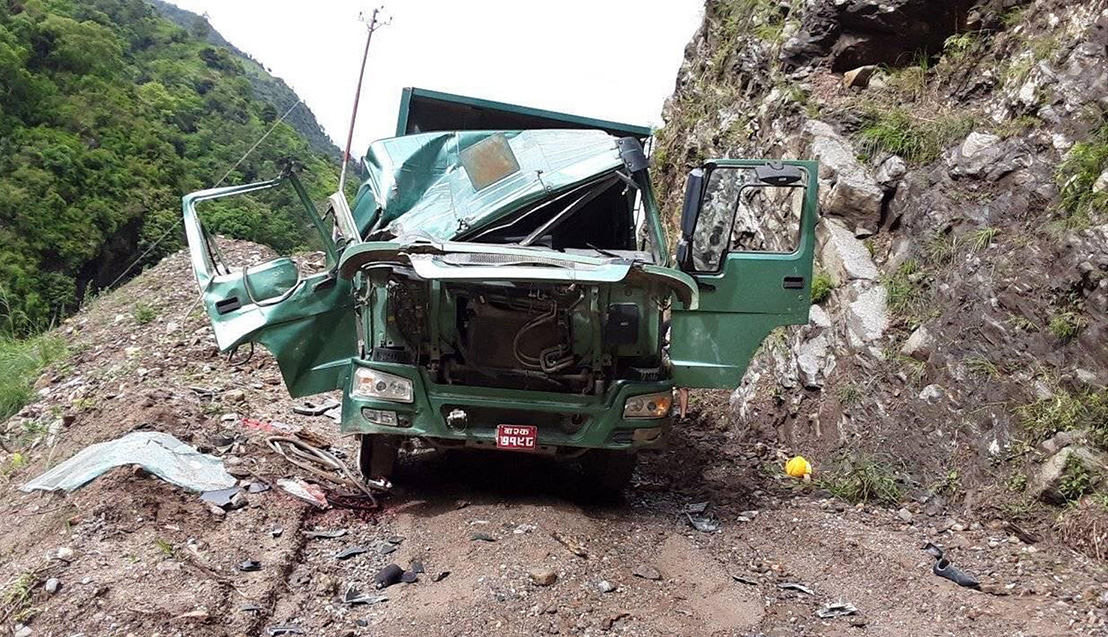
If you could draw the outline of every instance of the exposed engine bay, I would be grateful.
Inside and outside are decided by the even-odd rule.
[[[647,290],[620,289],[621,302],[609,302],[610,288],[600,285],[493,282],[445,284],[392,275],[389,285],[388,323],[397,327],[400,338],[394,340],[392,353],[374,351],[374,357],[395,357],[395,346],[404,344],[409,353],[403,357],[424,366],[438,383],[600,395],[614,379],[653,380],[660,376],[660,331],[662,308],[660,294],[652,299]],[[429,307],[439,307],[439,311],[427,313]]]

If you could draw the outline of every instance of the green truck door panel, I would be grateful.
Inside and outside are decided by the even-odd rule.
[[[276,358],[286,385],[293,396],[304,396],[343,387],[350,359],[359,355],[351,281],[338,277],[336,248],[329,229],[318,214],[295,175],[288,174],[272,181],[196,192],[183,197],[183,212],[191,262],[220,350],[229,351],[251,341],[265,346]],[[296,263],[288,257],[279,257],[264,263],[228,271],[218,266],[212,255],[196,206],[199,202],[276,188],[289,182],[296,190],[313,227],[323,244],[329,271],[302,277]]]
[[[755,232],[744,232],[745,228],[727,226],[721,234],[728,239],[721,255],[706,259],[697,241],[690,242],[690,252],[696,252],[698,258],[677,265],[697,282],[700,291],[698,308],[675,305],[672,316],[669,357],[673,366],[673,381],[678,387],[733,388],[739,385],[751,359],[765,338],[778,326],[806,324],[808,320],[818,204],[816,161],[782,161],[783,166],[797,166],[805,177],[806,187],[791,186],[787,193],[778,186],[744,180],[727,201],[733,201],[732,214],[744,209],[743,194],[784,194],[795,199],[797,213],[788,226],[780,225]],[[706,164],[704,186],[699,200],[702,206],[713,196],[718,196],[712,176],[718,171],[742,171],[743,175],[753,175],[752,167],[767,165],[766,161],[716,160]],[[739,242],[744,239],[772,248],[787,245],[790,252],[746,251],[733,247]],[[704,224],[711,223],[702,209],[697,225],[697,232],[706,232]],[[776,231],[777,237],[761,236]]]

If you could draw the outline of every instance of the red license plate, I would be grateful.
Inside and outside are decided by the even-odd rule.
[[[528,450],[532,451],[536,449],[537,441],[537,427],[528,425],[510,425],[502,424],[497,426],[496,443],[497,448],[502,449]]]

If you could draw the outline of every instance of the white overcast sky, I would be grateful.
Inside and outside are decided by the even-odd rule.
[[[393,135],[401,88],[414,86],[640,125],[660,126],[662,102],[672,91],[685,46],[700,23],[704,0],[565,0],[543,4],[521,0],[393,0],[384,5],[393,22],[374,34],[352,152],[356,156],[363,154],[370,141]],[[171,0],[183,8],[208,15],[212,24],[223,36],[281,77],[303,98],[340,149],[345,142],[358,69],[364,45],[365,26],[356,19],[362,10],[370,11],[375,4],[341,0]]]

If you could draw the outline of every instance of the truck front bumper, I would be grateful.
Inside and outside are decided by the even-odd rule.
[[[341,428],[343,434],[382,434],[423,438],[446,445],[495,448],[497,425],[535,425],[538,432],[538,452],[564,453],[579,449],[635,450],[662,447],[672,417],[623,419],[624,402],[631,396],[669,391],[673,387],[669,381],[616,381],[601,395],[582,395],[431,383],[422,368],[409,365],[364,361],[355,358],[344,391]],[[354,368],[361,366],[408,378],[413,384],[413,403],[404,403],[350,396]],[[450,414],[455,414],[450,426],[447,421]]]

